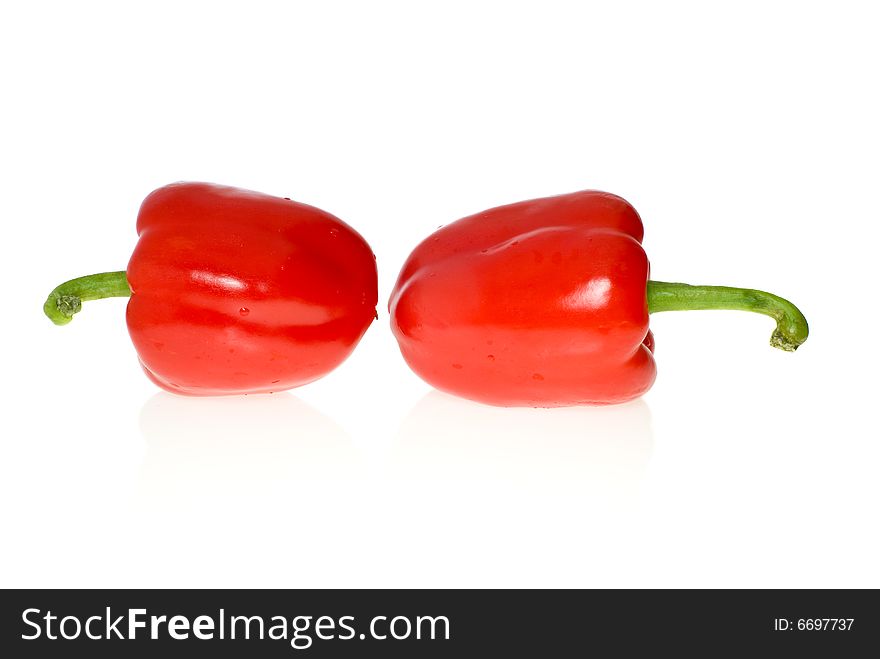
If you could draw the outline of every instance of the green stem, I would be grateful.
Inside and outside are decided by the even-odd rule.
[[[55,288],[49,295],[43,307],[44,312],[55,325],[63,325],[69,323],[75,314],[81,310],[83,301],[95,300],[110,297],[128,297],[132,294],[124,271],[118,271],[91,275],[77,278],[66,282]]]
[[[808,323],[798,308],[790,302],[778,296],[758,290],[718,286],[694,286],[686,284],[649,281],[647,287],[648,313],[681,310],[708,310],[717,309],[749,311],[766,315],[775,319],[778,324],[770,339],[771,346],[790,352],[794,351],[808,338]]]

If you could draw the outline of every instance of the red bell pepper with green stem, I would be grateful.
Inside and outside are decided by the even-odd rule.
[[[351,227],[324,211],[294,201],[230,187],[201,183],[177,183],[156,190],[143,201],[137,220],[139,240],[125,272],[106,273],[74,279],[57,287],[48,297],[43,310],[56,324],[66,324],[80,310],[83,301],[130,294],[126,317],[128,328],[144,370],[160,387],[180,394],[211,395],[278,391],[308,383],[330,372],[349,355],[376,316],[377,278],[375,258],[368,244]]]
[[[756,290],[649,281],[649,263],[641,244],[644,229],[637,211],[621,197],[602,192],[586,191],[498,207],[457,221],[440,229],[416,247],[402,269],[390,299],[391,324],[405,360],[418,375],[440,390],[492,405],[551,407],[572,405],[621,403],[645,393],[655,380],[654,339],[648,324],[650,312],[688,309],[738,309],[772,316],[778,322],[770,344],[791,352],[807,339],[807,321],[796,307],[782,298]]]

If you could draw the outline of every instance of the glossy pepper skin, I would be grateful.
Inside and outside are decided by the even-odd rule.
[[[366,241],[348,225],[322,210],[286,199],[221,185],[188,182],[169,185],[152,192],[142,203],[137,220],[138,242],[125,272],[131,295],[126,314],[128,329],[144,370],[156,384],[174,394],[213,395],[271,392],[296,387],[318,379],[339,365],[350,354],[375,317],[377,278],[375,258]]]
[[[403,267],[390,299],[391,326],[405,360],[418,375],[440,390],[491,405],[547,407],[625,402],[648,391],[656,377],[646,292],[650,265],[641,244],[643,229],[638,212],[622,198],[605,192],[584,191],[494,208],[445,225],[415,248]]]

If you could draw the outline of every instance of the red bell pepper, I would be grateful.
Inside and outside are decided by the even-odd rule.
[[[365,240],[345,223],[322,210],[293,201],[240,189],[203,183],[177,183],[156,190],[143,201],[137,220],[138,242],[126,271],[77,278],[58,286],[49,296],[43,310],[57,325],[69,322],[84,300],[130,295],[126,316],[129,332],[146,374],[162,388],[179,394],[210,395],[277,391],[299,386],[326,375],[348,356],[376,316],[377,280],[375,257]]]
[[[584,191],[493,208],[442,227],[415,248],[401,271],[389,303],[392,327],[405,360],[418,375],[440,390],[492,405],[547,407],[625,402],[646,392],[655,381],[654,340],[649,328],[649,312],[685,309],[739,309],[770,315],[778,322],[770,344],[791,352],[807,339],[807,322],[799,310],[786,300],[762,291],[649,281],[649,263],[641,244],[644,229],[637,211],[620,197],[600,191]]]

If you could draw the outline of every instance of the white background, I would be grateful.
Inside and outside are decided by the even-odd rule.
[[[879,587],[877,377],[878,99],[878,21],[869,2],[611,3],[507,2],[371,3],[153,2],[145,3],[15,3],[0,13],[3,330],[3,429],[0,447],[0,586],[222,586]],[[489,408],[433,393],[403,363],[388,327],[387,296],[408,250],[441,224],[494,205],[585,188],[607,189],[628,198],[642,214],[654,278],[767,289],[796,301],[811,321],[812,338],[793,356],[768,347],[772,320],[733,312],[666,313],[652,318],[660,377],[644,399],[620,407],[547,410]],[[47,292],[66,278],[125,267],[136,239],[134,223],[139,203],[151,189],[175,180],[206,180],[259,190],[323,207],[356,227],[372,245],[380,269],[380,316],[351,358],[323,380],[293,392],[261,397],[186,400],[160,392],[143,377],[125,329],[123,299],[90,303],[71,325],[55,328],[40,312]]]

